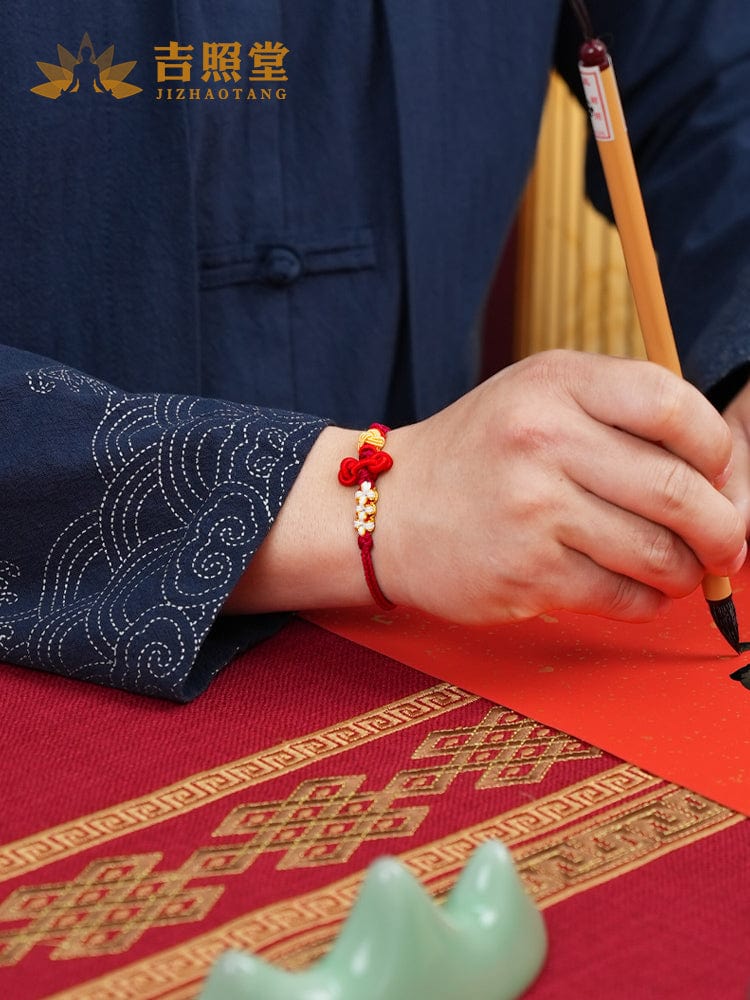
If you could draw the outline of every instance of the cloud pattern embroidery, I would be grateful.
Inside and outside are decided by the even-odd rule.
[[[33,607],[15,609],[17,579],[23,577],[23,567],[0,561],[0,658],[149,694],[182,698],[191,669],[224,601],[264,536],[324,422],[312,417],[201,398],[170,395],[129,395],[65,367],[54,367],[27,373],[28,389],[44,394],[55,391],[96,396],[102,410],[90,443],[94,495],[86,495],[83,512],[63,527],[50,546],[41,580],[27,581],[25,591],[35,591]]]

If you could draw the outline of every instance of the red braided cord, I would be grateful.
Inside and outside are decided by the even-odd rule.
[[[365,443],[359,450],[357,458],[347,457],[341,461],[338,476],[339,482],[346,486],[358,485],[361,490],[363,482],[369,482],[373,487],[379,474],[389,470],[393,463],[392,457],[381,448],[370,443]],[[375,603],[384,610],[393,610],[396,606],[383,593],[377,581],[372,561],[373,537],[373,531],[363,534],[358,534],[358,541],[365,578],[371,595]],[[383,424],[373,423],[369,429],[379,432],[384,439],[390,429]]]
[[[383,610],[392,610],[397,606],[387,598],[383,593],[378,583],[372,562],[372,554],[373,542],[372,533],[367,535],[358,537],[358,541],[365,578],[372,597],[375,603]]]
[[[393,462],[392,458],[388,453],[366,446],[359,453],[359,458],[348,457],[342,460],[339,471],[338,477],[341,484],[346,486],[359,485],[362,481],[367,480],[374,482],[378,475],[382,472],[388,471],[392,466]]]

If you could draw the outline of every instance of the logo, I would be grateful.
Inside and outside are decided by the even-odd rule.
[[[168,44],[154,46],[154,58],[156,65],[156,100],[221,101],[277,101],[286,99],[286,89],[278,85],[289,80],[283,61],[290,51],[281,41],[254,41],[250,44],[237,41],[204,41],[200,47],[171,40]],[[243,64],[245,54],[249,61]]]
[[[31,88],[32,93],[54,100],[64,97],[73,96],[86,99],[95,96],[124,99],[141,92],[142,88],[126,82],[127,77],[137,63],[133,61],[114,64],[114,45],[110,45],[97,58],[89,33],[84,33],[76,57],[62,45],[57,45],[59,64],[38,62],[37,65],[48,81]]]

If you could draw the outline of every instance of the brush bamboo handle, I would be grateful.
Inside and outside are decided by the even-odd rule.
[[[651,236],[614,72],[611,61],[607,58],[607,65],[598,69],[582,66],[582,74],[591,73],[588,79],[584,76],[584,86],[592,114],[592,121],[617,228],[619,233],[647,356],[652,361],[681,376],[682,372],[658,268],[657,260]],[[703,582],[703,592],[708,601],[722,600],[732,595],[729,579],[707,575]]]

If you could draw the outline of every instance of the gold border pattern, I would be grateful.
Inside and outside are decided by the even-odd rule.
[[[555,763],[600,757],[602,751],[500,706],[491,706],[476,723],[429,732],[410,756],[422,765],[397,771],[381,788],[363,789],[367,774],[309,776],[281,800],[241,803],[229,811],[212,834],[212,843],[198,846],[176,870],[156,869],[163,856],[159,853],[95,858],[71,880],[49,884],[33,884],[15,889],[0,905],[0,965],[15,965],[39,944],[51,947],[50,959],[54,960],[127,952],[151,928],[203,921],[225,889],[226,880],[246,872],[263,853],[281,853],[276,869],[312,868],[347,863],[365,842],[413,837],[439,800],[461,775],[471,776],[476,792],[521,784],[527,787],[544,779]],[[212,879],[211,886],[192,883]]]
[[[350,750],[476,701],[478,697],[446,683],[442,683],[294,740],[281,743],[217,768],[196,773],[180,781],[117,805],[83,816],[0,847],[0,882],[15,878],[81,852],[185,814],[231,795],[319,761]]]
[[[540,907],[545,908],[592,887],[639,868],[653,860],[742,821],[744,817],[684,789],[656,778],[629,764],[622,764],[523,806],[402,854],[401,859],[438,896],[448,891],[474,848],[490,837],[502,839],[513,851],[524,881]],[[320,955],[335,936],[354,899],[364,873],[359,872],[314,891],[261,908],[180,945],[124,967],[112,973],[47,998],[53,1000],[186,1000],[194,995],[212,962],[227,947],[251,950],[289,968],[299,968]]]

